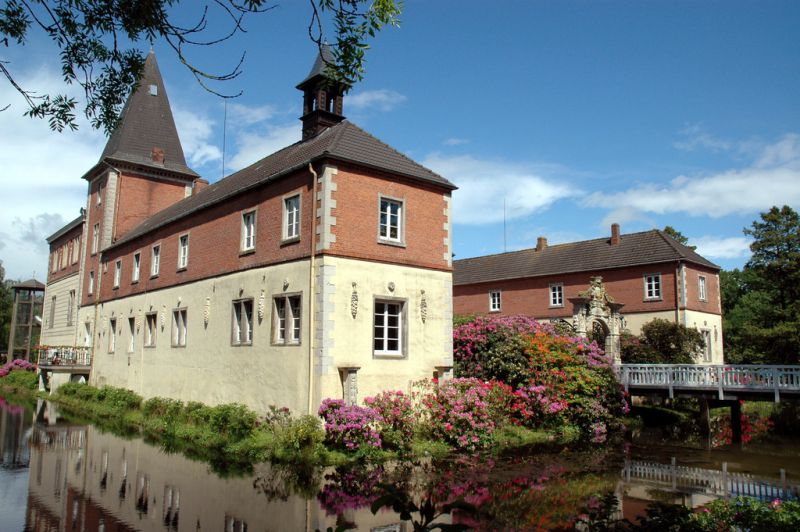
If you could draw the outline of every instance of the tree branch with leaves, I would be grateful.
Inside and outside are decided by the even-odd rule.
[[[213,82],[228,82],[242,75],[246,52],[242,52],[230,70],[223,73],[211,73],[198,66],[192,53],[198,48],[214,46],[245,32],[244,22],[247,17],[266,13],[276,6],[268,0],[211,0],[203,3],[177,0],[6,0],[0,11],[0,49],[26,45],[36,34],[43,33],[57,46],[64,84],[80,86],[85,98],[84,113],[94,128],[113,131],[124,103],[142,73],[146,51],[137,46],[163,40],[204,89],[222,98],[236,98],[242,91],[224,92],[216,88]],[[350,85],[362,79],[368,42],[386,25],[398,26],[402,5],[399,0],[310,0],[311,11],[308,34],[320,48],[325,41],[325,17],[330,16],[334,25],[335,43],[332,50],[336,63],[328,66],[333,78]],[[46,119],[52,130],[77,129],[76,112],[78,100],[65,94],[41,94],[34,89],[22,86],[12,70],[11,62],[0,58],[0,71],[5,79],[24,99],[28,107],[24,114],[33,118]],[[174,8],[187,4],[197,8],[196,22],[187,26],[176,23]],[[218,35],[209,26],[210,19],[218,20],[221,14],[224,28]],[[8,110],[9,105],[0,101],[0,112]]]

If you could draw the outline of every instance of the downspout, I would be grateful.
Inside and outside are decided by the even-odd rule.
[[[316,222],[318,175],[309,161],[308,168],[313,176],[312,187],[312,196],[310,250],[309,291],[309,337],[308,376],[308,400],[307,411],[309,415],[314,415],[313,408],[314,345],[315,333],[314,321],[315,283]]]

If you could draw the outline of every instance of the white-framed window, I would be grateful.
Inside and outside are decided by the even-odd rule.
[[[498,291],[489,291],[489,312],[499,312],[501,309],[501,293],[498,289]]]
[[[158,276],[160,268],[160,245],[156,245],[152,247],[151,262],[151,277]]]
[[[134,283],[138,282],[140,278],[141,256],[141,252],[136,252],[133,257],[132,280],[133,284]]]
[[[224,532],[248,532],[248,527],[246,522],[240,519],[225,515],[225,527]]]
[[[653,274],[646,274],[644,277],[645,299],[661,299],[661,273],[655,273]]]
[[[187,309],[185,308],[173,310],[172,331],[172,347],[186,347],[187,327]]]
[[[698,281],[698,297],[700,301],[707,301],[706,280],[706,276],[699,276]]]
[[[113,284],[113,288],[119,288],[121,279],[121,269],[122,265],[121,260],[117,260],[115,263],[114,275]]]
[[[101,205],[102,201],[103,191],[103,183],[98,183],[97,191],[96,204],[97,206]]]
[[[145,315],[145,328],[144,347],[156,347],[157,323],[157,313],[153,312]]]
[[[51,255],[51,272],[53,273],[57,272],[58,267],[58,263],[57,252],[53,251]]]
[[[380,200],[379,225],[379,239],[397,242],[402,242],[403,238],[403,201],[392,199],[382,197]]]
[[[178,269],[183,269],[188,266],[189,246],[189,234],[184,234],[179,237],[178,264]]]
[[[704,343],[703,352],[703,362],[711,363],[713,359],[712,343],[711,338],[711,333],[709,329],[704,329],[700,331],[702,335]]]
[[[117,321],[116,318],[109,318],[109,330],[108,347],[108,351],[110,354],[115,352],[116,346]]]
[[[404,304],[402,301],[390,300],[376,300],[374,314],[374,327],[373,342],[375,355],[394,356],[403,356],[403,310]]]
[[[232,345],[251,345],[253,332],[253,299],[242,299],[233,302],[232,333]]]
[[[92,337],[91,322],[84,322],[84,347],[92,347]]]
[[[93,255],[97,253],[99,245],[99,223],[95,223],[93,227],[92,233],[92,237],[91,254]]]
[[[301,337],[301,295],[282,295],[274,298],[273,344],[299,344]]]
[[[89,273],[88,280],[87,293],[88,295],[92,295],[94,290],[94,285],[95,275],[94,271],[90,271]]]
[[[241,251],[250,251],[255,249],[256,237],[256,210],[242,213],[241,240]]]
[[[66,319],[68,327],[73,324],[74,315],[76,303],[76,290],[70,290],[68,298],[68,305]]]
[[[52,329],[54,328],[55,314],[57,296],[52,296],[51,301],[50,307],[48,328]]]
[[[299,238],[300,234],[300,195],[298,194],[284,199],[283,214],[283,239],[286,240]]]
[[[563,283],[551,283],[549,286],[549,306],[554,307],[563,307],[564,305]]]
[[[128,317],[129,340],[127,353],[132,353],[135,351],[136,337],[136,321],[134,317]]]

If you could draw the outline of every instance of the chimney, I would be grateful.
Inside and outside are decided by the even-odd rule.
[[[206,180],[202,178],[198,178],[194,180],[193,187],[192,195],[195,195],[203,189],[205,188],[209,185],[209,181]]]
[[[537,238],[537,242],[535,250],[537,251],[541,251],[547,247],[547,238],[545,237],[541,237],[541,236]]]
[[[164,164],[165,157],[164,150],[158,147],[153,147],[151,151],[151,160],[155,163],[160,164]]]
[[[617,223],[613,223],[611,226],[611,234],[610,245],[616,245],[620,244],[621,240],[620,233],[620,225]]]

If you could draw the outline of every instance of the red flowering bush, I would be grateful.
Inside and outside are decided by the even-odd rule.
[[[414,411],[412,402],[410,397],[401,391],[384,391],[374,397],[367,397],[364,401],[367,407],[371,408],[382,418],[379,423],[380,436],[384,447],[392,449],[406,449],[410,447],[413,436]]]
[[[423,408],[422,413],[426,417],[428,422],[426,427],[433,439],[444,441],[457,449],[471,451],[486,447],[490,443],[495,426],[487,398],[489,390],[481,380],[473,378],[453,379],[440,382],[426,381],[416,384],[421,389],[417,393]]]
[[[379,426],[382,421],[381,416],[372,408],[353,405],[347,406],[341,399],[324,399],[317,414],[325,420],[326,443],[336,448],[353,451],[363,447],[381,448],[382,443],[379,431]]]

